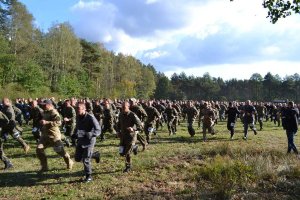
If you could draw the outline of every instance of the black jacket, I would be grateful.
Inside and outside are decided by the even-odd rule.
[[[299,110],[294,108],[288,108],[284,110],[282,114],[282,122],[283,128],[289,131],[297,132],[298,128],[298,124]]]
[[[96,140],[96,137],[100,135],[101,133],[101,129],[99,123],[94,116],[94,115],[87,113],[83,116],[78,115],[76,119],[76,126],[74,134],[77,134],[74,136],[78,139],[77,141],[77,145],[79,145],[83,147],[83,148],[88,147],[95,144]]]

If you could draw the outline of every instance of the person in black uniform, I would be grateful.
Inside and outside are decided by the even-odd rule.
[[[85,103],[79,103],[78,106],[78,115],[76,121],[76,125],[75,132],[73,137],[77,138],[77,142],[75,154],[75,160],[76,162],[80,162],[82,161],[84,166],[85,176],[84,182],[88,182],[92,181],[92,178],[91,173],[92,175],[91,158],[97,159],[95,160],[98,164],[100,161],[100,153],[98,152],[93,152],[96,141],[96,137],[101,135],[101,129],[98,121],[97,120],[94,116],[94,115],[87,112]]]

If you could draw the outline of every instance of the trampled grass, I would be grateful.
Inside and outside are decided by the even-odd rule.
[[[284,130],[270,122],[265,122],[264,129],[255,136],[253,132],[249,131],[249,138],[246,142],[242,138],[242,124],[238,123],[234,140],[230,141],[225,122],[221,122],[215,127],[218,132],[215,136],[209,135],[209,142],[202,142],[202,134],[198,128],[196,136],[192,138],[188,135],[186,123],[181,123],[177,135],[169,136],[166,126],[155,136],[145,152],[140,152],[137,156],[133,156],[133,172],[123,175],[124,159],[118,155],[118,139],[108,135],[104,142],[97,141],[96,149],[101,151],[101,161],[99,165],[93,161],[93,182],[86,184],[79,181],[83,176],[83,163],[76,163],[72,171],[67,171],[63,160],[56,155],[52,149],[47,149],[48,160],[50,171],[42,175],[35,173],[41,168],[35,153],[35,143],[28,128],[22,135],[31,144],[31,151],[25,156],[20,145],[11,139],[5,145],[5,152],[14,164],[14,169],[0,172],[0,199],[300,199],[300,160],[294,155],[286,155],[287,141]],[[296,136],[296,144],[300,148],[300,136]],[[73,158],[74,148],[66,148]]]

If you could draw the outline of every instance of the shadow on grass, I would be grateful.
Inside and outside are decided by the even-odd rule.
[[[73,172],[63,172],[53,173],[59,171],[63,171],[66,169],[53,169],[45,173],[41,174],[40,174],[36,171],[15,172],[11,172],[1,173],[0,176],[0,188],[15,187],[20,187],[43,186],[58,185],[63,184],[67,184],[78,183],[82,182],[82,178],[85,174],[81,171]],[[101,172],[97,173],[93,173],[93,175],[99,175],[112,174],[120,172],[122,170],[114,170],[116,171]],[[52,180],[50,181],[57,180],[54,182],[45,182],[48,180]],[[70,180],[70,178],[74,179],[72,178],[76,177],[76,180]]]

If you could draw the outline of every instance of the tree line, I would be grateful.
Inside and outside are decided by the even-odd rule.
[[[53,24],[46,33],[43,32],[34,26],[34,17],[31,15],[23,4],[16,0],[0,0],[0,24],[1,28],[0,37],[0,76],[1,94],[6,93],[17,94],[25,96],[32,95],[46,95],[51,94],[61,96],[88,96],[93,97],[100,96],[124,98],[131,96],[136,96],[140,98],[148,98],[153,95],[155,87],[155,76],[153,66],[144,64],[132,56],[109,51],[100,43],[89,42],[76,36],[70,24],[66,22]]]
[[[231,101],[235,100],[244,101],[248,99],[256,101],[290,100],[300,102],[300,76],[298,73],[282,78],[278,75],[274,75],[269,72],[263,77],[260,73],[255,73],[248,79],[240,80],[236,79],[224,80],[220,77],[216,78],[209,75],[209,73],[205,73],[202,77],[188,76],[183,72],[179,74],[174,73],[169,80],[164,74],[158,73],[158,79],[155,93],[155,97],[162,99],[169,98],[174,99],[221,100]]]
[[[202,77],[188,76],[183,73],[173,75],[169,79],[165,74],[156,71],[153,65],[144,63],[132,56],[106,50],[102,43],[97,43],[78,38],[75,34],[72,27],[68,22],[62,23],[54,23],[46,33],[34,26],[34,17],[28,11],[25,5],[17,0],[0,0],[0,96],[19,97],[38,97],[47,96],[68,97],[72,96],[83,97],[99,97],[122,98],[135,97],[145,99],[153,98],[164,99],[191,99],[240,100],[250,99],[257,100],[290,99],[299,101],[299,85],[300,79],[298,74],[284,78],[268,73],[264,78],[259,74],[255,74],[248,80],[241,80],[233,79],[225,81],[221,78],[215,78],[206,73]]]

